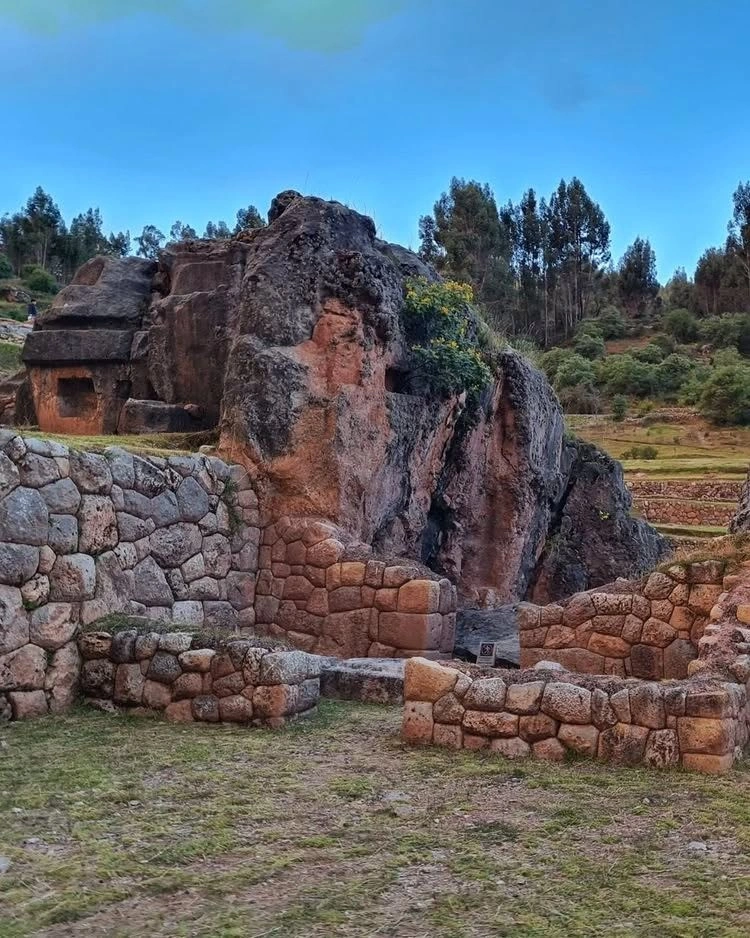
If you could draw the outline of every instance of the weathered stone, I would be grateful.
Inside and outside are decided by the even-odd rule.
[[[204,577],[194,581],[189,584],[188,593],[191,600],[216,601],[220,600],[220,591],[218,582],[214,579],[209,577]]]
[[[440,586],[438,582],[416,579],[408,582],[401,586],[398,592],[398,601],[397,608],[399,612],[428,614],[438,612],[440,604]],[[364,568],[362,574],[364,580]],[[342,571],[346,564],[342,566]]]
[[[630,646],[628,642],[615,636],[593,633],[590,638],[588,645],[588,650],[606,657],[613,658],[624,658],[628,656],[630,652]]]
[[[48,515],[47,507],[40,493],[33,489],[18,487],[0,500],[0,542],[37,546],[47,543]]]
[[[521,716],[519,722],[519,735],[525,740],[530,743],[557,735],[558,724],[555,720],[543,713],[538,714]]]
[[[648,579],[644,591],[645,597],[651,600],[667,599],[672,591],[675,585],[674,581],[668,576],[659,572],[653,572]]]
[[[79,523],[79,550],[84,553],[97,555],[113,548],[118,542],[118,529],[117,518],[111,500],[107,496],[97,495],[83,495],[78,515]]]
[[[529,744],[517,737],[511,738],[497,738],[492,740],[490,744],[491,750],[509,759],[515,759],[528,757],[531,753],[531,748]],[[437,726],[435,732],[436,741],[437,743]]]
[[[256,687],[252,696],[252,701],[255,717],[270,718],[289,716],[296,712],[300,693],[298,685],[277,684],[270,686],[264,686]]]
[[[136,542],[148,537],[154,530],[154,522],[150,519],[142,519],[126,512],[117,512],[117,520],[120,540],[127,542]]]
[[[49,603],[33,611],[30,618],[29,635],[30,641],[46,650],[56,650],[67,644],[74,636],[77,626],[73,619],[71,605],[67,603]]]
[[[617,723],[616,725],[600,733],[599,739],[598,758],[603,761],[622,765],[635,766],[644,760],[646,742],[650,731],[644,727],[622,723]]]
[[[147,606],[172,606],[173,597],[163,572],[153,558],[149,556],[140,562],[132,571],[134,579],[134,588],[133,599]]]
[[[48,539],[49,545],[56,554],[69,554],[78,552],[79,538],[78,519],[71,515],[51,514],[49,518],[49,528]]]
[[[209,695],[202,695],[191,700],[192,708],[192,715],[195,720],[206,722],[218,722],[220,718],[218,697]]]
[[[55,651],[48,668],[45,678],[45,689],[48,693],[50,712],[57,714],[67,711],[75,702],[80,678],[81,658],[76,644],[71,642]]]
[[[402,727],[402,736],[407,742],[416,743],[431,743],[434,723],[433,719],[432,704],[428,702],[407,701],[404,705]]]
[[[237,612],[230,603],[221,601],[207,601],[203,603],[204,617],[204,623],[207,628],[229,632],[237,629],[239,624]]]
[[[666,725],[666,715],[663,695],[658,684],[644,683],[631,688],[629,694],[631,720],[639,725],[655,729],[663,729]]]
[[[494,737],[510,737],[518,735],[519,729],[519,719],[518,715],[501,712],[488,712],[466,709],[462,723],[464,729],[475,735],[482,735]]]
[[[78,640],[78,645],[84,659],[89,660],[109,657],[112,643],[112,637],[110,633],[102,631],[100,632],[85,632],[79,635]]]
[[[110,465],[104,456],[90,453],[71,451],[70,456],[70,477],[82,494],[89,495],[109,495],[112,485],[112,473]]]
[[[17,467],[5,453],[0,450],[0,499],[4,498],[20,484],[20,475]]]
[[[677,639],[664,649],[664,678],[668,680],[673,679],[683,679],[687,676],[689,663],[697,657],[697,650],[690,640]]]
[[[0,690],[34,690],[43,688],[47,660],[44,650],[35,645],[27,644],[4,656],[0,657]]]
[[[592,720],[594,725],[600,730],[614,725],[618,722],[618,718],[614,710],[611,705],[609,695],[598,688],[593,691],[592,698]],[[627,700],[627,691],[624,692]]]
[[[184,723],[193,722],[192,700],[187,699],[182,701],[172,703],[167,706],[165,712],[165,717],[169,722],[180,723]]]
[[[136,660],[135,646],[138,635],[136,629],[127,629],[115,633],[113,636],[110,651],[110,656],[113,661],[119,663],[130,663]]]
[[[404,693],[407,700],[434,702],[452,691],[455,686],[459,674],[456,670],[438,665],[423,658],[411,658],[406,661],[404,668]]]
[[[433,728],[433,735],[432,742],[436,745],[456,749],[461,749],[463,745],[463,733],[460,725],[448,725],[435,722]],[[508,742],[505,740],[495,740],[496,743],[503,742]]]
[[[662,768],[671,767],[679,764],[680,755],[677,734],[672,730],[668,729],[652,730],[649,735],[645,750],[644,759],[645,764],[653,768]]]
[[[12,586],[20,586],[33,577],[39,567],[39,548],[33,546],[5,543],[0,543],[0,583]]]
[[[506,706],[506,696],[507,688],[505,682],[500,678],[491,678],[483,679],[476,679],[464,695],[463,702],[465,707],[471,709],[493,711],[503,710]]]
[[[21,590],[24,606],[28,609],[34,609],[47,602],[49,598],[49,580],[47,576],[37,575],[25,582]]]
[[[595,757],[597,752],[599,732],[595,726],[585,725],[561,724],[557,736],[559,740],[567,749],[584,756]]]
[[[722,755],[731,752],[735,743],[733,728],[729,721],[721,719],[707,719],[691,717],[678,717],[677,726],[680,749],[682,753],[694,752],[716,755]]]
[[[171,691],[172,695],[175,700],[190,699],[200,696],[203,692],[204,688],[203,674],[196,671],[186,673],[182,673],[171,686]]]
[[[171,684],[178,678],[181,673],[181,668],[176,657],[174,655],[161,651],[157,651],[151,660],[147,673],[148,679],[166,684]]]
[[[175,603],[172,609],[172,619],[175,624],[187,626],[198,626],[204,623],[203,604],[197,601],[182,601]]]
[[[440,723],[460,725],[462,720],[465,709],[459,700],[451,693],[444,695],[436,701],[433,707],[433,714],[435,721]]]
[[[29,719],[46,715],[48,711],[47,700],[44,691],[40,690],[28,692],[12,692],[8,695],[11,705],[14,718],[17,720]]]
[[[80,553],[58,557],[50,574],[50,597],[52,601],[73,602],[80,602],[94,597],[96,585],[96,569],[93,557]]]
[[[160,637],[159,633],[154,632],[150,633],[137,635],[134,644],[134,657],[136,661],[144,661],[150,659],[159,648],[159,641]]]
[[[640,644],[632,647],[631,652],[631,665],[633,677],[649,680],[660,680],[663,676],[663,649],[650,645]]]
[[[538,713],[544,691],[544,681],[529,681],[522,684],[509,684],[505,699],[505,709],[513,713],[527,714],[532,713]]]
[[[145,679],[139,664],[135,663],[130,664],[122,663],[117,666],[114,687],[114,701],[123,704],[138,704],[142,702]]]
[[[262,657],[260,673],[260,682],[267,685],[280,684],[299,684],[306,680],[320,675],[321,663],[318,657],[299,651],[270,653]]]
[[[39,494],[49,512],[59,514],[76,514],[80,506],[81,496],[77,488],[70,478],[66,478],[45,486],[40,490]]]
[[[194,649],[181,653],[178,659],[181,666],[184,670],[188,671],[207,672],[211,670],[211,664],[216,652],[212,649]]]
[[[157,563],[164,567],[178,567],[201,550],[202,536],[197,526],[180,522],[157,530],[150,535],[151,552]]]
[[[158,710],[164,710],[172,703],[172,689],[168,686],[162,683],[146,680],[143,685],[142,696],[142,701],[145,706]]]
[[[564,746],[555,738],[547,738],[532,744],[532,754],[533,758],[543,761],[556,762],[564,762],[566,755],[566,751]]]
[[[734,762],[733,754],[729,753],[722,755],[715,755],[691,753],[684,753],[682,756],[682,763],[683,767],[689,770],[702,772],[708,774],[723,774],[730,770]]]
[[[564,723],[585,724],[591,723],[591,692],[585,688],[562,682],[550,681],[545,688],[541,706],[543,711],[554,719]]]
[[[209,502],[208,495],[201,485],[192,477],[187,477],[181,482],[176,491],[176,495],[181,517],[184,521],[198,523],[209,511]]]
[[[652,645],[663,649],[678,637],[673,628],[665,622],[654,618],[650,618],[644,624],[641,637],[642,644],[647,645]]]
[[[51,571],[57,556],[49,546],[42,546],[39,550],[39,558],[38,573],[44,575],[48,575]]]
[[[38,488],[60,479],[60,472],[54,458],[41,456],[28,451],[18,463],[21,484],[33,488]]]
[[[115,672],[115,665],[107,659],[95,659],[84,661],[81,674],[81,685],[85,694],[96,698],[111,698],[113,693]]]

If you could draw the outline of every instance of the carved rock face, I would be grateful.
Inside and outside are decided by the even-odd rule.
[[[498,381],[485,393],[477,422],[466,428],[460,398],[439,399],[418,389],[401,321],[404,279],[437,276],[415,254],[376,239],[373,221],[340,204],[285,191],[273,202],[269,225],[226,241],[193,241],[168,246],[157,262],[99,257],[85,265],[37,324],[24,352],[40,425],[44,430],[83,433],[191,431],[219,426],[221,454],[244,464],[260,491],[262,517],[325,517],[381,553],[417,558],[457,582],[466,600],[492,605],[533,594],[539,600],[587,588],[617,575],[628,576],[658,557],[662,542],[649,528],[628,519],[629,503],[618,472],[563,443],[562,412],[545,378],[512,351],[500,356]]]

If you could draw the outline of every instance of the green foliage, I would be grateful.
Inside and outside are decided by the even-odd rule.
[[[621,338],[625,336],[627,331],[627,323],[620,310],[614,306],[607,306],[601,312],[596,320],[596,324],[600,331],[603,338],[607,341]]]
[[[555,389],[559,391],[579,385],[588,386],[593,390],[597,375],[594,364],[589,360],[574,352],[561,362],[557,370],[554,382]]]
[[[691,342],[697,340],[699,333],[699,326],[696,317],[686,309],[673,309],[666,313],[663,322],[663,327],[666,333],[681,342]]]
[[[540,366],[552,383],[554,383],[557,373],[561,365],[566,361],[574,354],[571,350],[559,347],[555,347],[544,353],[540,359]]]
[[[651,342],[642,348],[635,349],[632,353],[633,357],[639,361],[648,364],[658,364],[664,360],[668,353],[659,342]]]
[[[750,425],[750,365],[743,363],[734,363],[715,368],[704,384],[698,402],[700,412],[708,419],[717,425]]]
[[[5,342],[0,342],[0,376],[12,374],[19,370],[22,364],[21,359],[21,355],[22,347],[17,344]]]
[[[58,286],[53,276],[41,267],[32,265],[27,265],[24,269],[24,275],[23,280],[26,287],[33,293],[53,294],[57,292]]]
[[[623,395],[615,395],[612,401],[612,417],[615,422],[622,422],[625,418],[628,411],[628,399]]]
[[[0,279],[7,279],[13,277],[13,268],[6,254],[0,252]]]
[[[657,390],[666,397],[673,397],[689,381],[696,369],[696,363],[685,356],[676,354],[670,354],[657,366]]]
[[[435,393],[445,397],[466,391],[470,404],[477,404],[480,392],[492,381],[492,373],[480,349],[476,325],[477,314],[471,308],[473,292],[470,286],[452,281],[434,283],[420,278],[407,283],[404,311],[407,334],[414,358],[416,375]]]
[[[581,383],[561,388],[558,392],[558,396],[565,413],[590,414],[596,414],[601,412],[601,395],[591,383]]]
[[[575,352],[583,357],[592,361],[603,357],[605,353],[605,345],[604,340],[601,336],[590,333],[585,333],[577,335],[574,345]]]
[[[750,315],[744,314],[732,314],[719,317],[714,317],[707,320],[702,324],[700,333],[703,340],[715,348],[735,348],[744,356],[750,357]]]
[[[634,313],[642,312],[644,308],[656,298],[659,288],[656,272],[656,261],[655,254],[649,242],[639,237],[625,252],[618,269],[618,289],[623,303]]]
[[[621,459],[638,459],[650,461],[655,460],[658,456],[658,449],[650,445],[634,445],[633,447],[625,451],[621,454]]]
[[[638,361],[632,354],[626,353],[607,357],[598,365],[598,377],[609,395],[622,394],[638,397],[646,397],[653,394],[658,384],[656,370],[657,366]]]

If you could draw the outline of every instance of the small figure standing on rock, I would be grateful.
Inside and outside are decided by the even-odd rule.
[[[38,314],[38,310],[34,298],[28,303],[28,314],[27,321],[34,325],[36,322]]]

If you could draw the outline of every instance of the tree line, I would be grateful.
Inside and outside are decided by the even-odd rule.
[[[68,283],[81,265],[96,255],[126,256],[133,253],[146,258],[156,258],[167,241],[180,241],[198,237],[197,229],[180,221],[174,222],[167,236],[154,225],[146,225],[140,235],[131,239],[130,231],[106,233],[100,210],[93,207],[76,216],[67,225],[56,202],[42,187],[38,187],[20,211],[0,217],[0,274],[31,277],[41,284]],[[208,239],[228,238],[244,229],[261,227],[266,224],[257,208],[251,205],[236,212],[236,223],[232,229],[223,221],[208,221],[202,237]]]
[[[680,268],[662,289],[656,277],[656,256],[648,239],[637,237],[616,265],[611,261],[610,226],[599,204],[589,195],[580,179],[563,180],[549,198],[540,197],[530,188],[516,205],[511,201],[500,207],[489,185],[453,177],[449,187],[434,204],[433,211],[419,220],[420,255],[446,276],[470,284],[489,322],[503,333],[528,336],[545,347],[575,334],[577,324],[613,306],[635,319],[663,308],[684,308],[701,315],[750,311],[750,183],[740,183],[733,196],[733,209],[724,246],[708,249],[699,261],[692,279]]]

